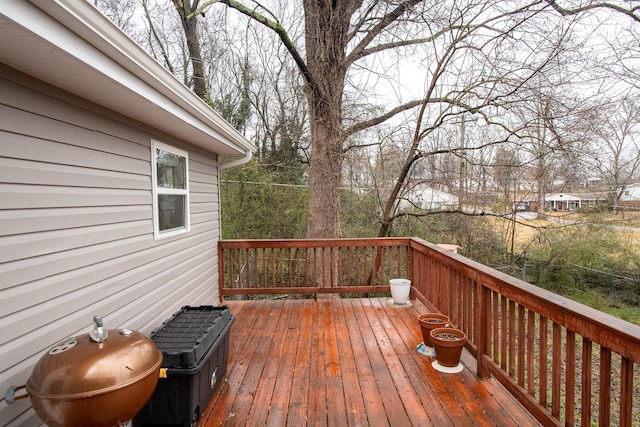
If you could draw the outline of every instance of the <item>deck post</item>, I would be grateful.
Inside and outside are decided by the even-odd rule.
[[[476,345],[477,374],[481,379],[490,376],[490,371],[484,361],[484,355],[489,353],[488,347],[490,342],[490,338],[489,334],[491,329],[490,326],[490,293],[489,289],[483,286],[481,278],[476,278],[475,283],[475,290],[478,304],[477,302],[475,317],[475,329],[474,334],[477,340]]]

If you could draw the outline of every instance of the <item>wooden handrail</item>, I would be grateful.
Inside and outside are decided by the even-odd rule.
[[[432,310],[448,314],[454,325],[467,333],[467,348],[477,358],[479,376],[494,375],[543,425],[612,425],[631,426],[633,422],[633,403],[639,401],[640,367],[640,327],[535,286],[422,240],[414,238],[374,238],[370,239],[282,240],[236,240],[219,242],[220,296],[295,293],[365,293],[389,291],[388,280],[394,277],[406,277],[412,280],[412,294]]]

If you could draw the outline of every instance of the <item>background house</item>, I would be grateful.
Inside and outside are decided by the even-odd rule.
[[[620,202],[621,205],[629,207],[640,207],[640,183],[633,183],[635,184],[630,184],[621,189]]]
[[[399,201],[399,208],[406,210],[420,209],[427,210],[454,210],[458,208],[458,197],[454,195],[432,188],[425,184],[417,184],[406,192]]]
[[[35,363],[47,349],[66,337],[88,332],[94,315],[102,315],[107,329],[126,327],[148,333],[184,305],[218,304],[217,242],[220,236],[218,175],[221,155],[245,161],[250,158],[252,145],[87,2],[74,0],[52,0],[43,2],[4,1],[0,7],[0,233],[0,389],[25,384]],[[11,406],[0,398],[0,426],[40,425],[26,398]]]
[[[603,193],[574,193],[570,194],[566,193],[561,193],[557,194],[545,195],[545,209],[552,211],[572,211],[602,203],[607,203],[607,196]]]

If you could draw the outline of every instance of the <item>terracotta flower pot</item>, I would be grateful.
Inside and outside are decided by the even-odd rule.
[[[436,355],[436,359],[441,366],[448,367],[456,367],[459,363],[463,347],[466,341],[466,334],[460,330],[452,328],[436,328],[430,331],[431,338]]]
[[[432,329],[446,327],[450,321],[449,317],[445,315],[437,313],[425,313],[419,315],[418,319],[421,329],[424,344],[429,347],[433,347],[430,333]]]

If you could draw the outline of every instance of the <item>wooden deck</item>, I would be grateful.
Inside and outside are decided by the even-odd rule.
[[[231,330],[228,366],[224,381],[216,390],[209,405],[203,412],[198,426],[305,426],[449,426],[527,426],[540,424],[493,378],[478,379],[475,374],[475,359],[465,351],[463,355],[464,370],[457,374],[441,374],[430,365],[433,360],[416,352],[416,346],[422,339],[416,316],[428,310],[414,299],[410,308],[392,308],[387,303],[388,299],[343,299],[335,297],[315,301],[311,299],[244,301],[226,301],[237,318]]]

